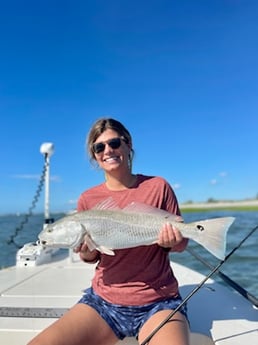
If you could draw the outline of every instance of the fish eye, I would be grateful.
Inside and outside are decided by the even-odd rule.
[[[204,231],[204,227],[203,226],[198,224],[197,226],[196,226],[199,231]]]

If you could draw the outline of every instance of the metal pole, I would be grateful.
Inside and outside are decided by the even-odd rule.
[[[44,208],[45,220],[48,220],[49,218],[49,198],[50,174],[50,158],[48,154],[47,153],[45,158],[46,160],[46,167],[45,184],[45,204]]]
[[[46,166],[45,177],[45,197],[44,210],[45,222],[45,226],[48,224],[53,222],[55,220],[52,218],[50,218],[50,210],[49,212],[50,206],[49,208],[50,202],[49,203],[50,197],[50,192],[49,194],[50,186],[50,156],[53,154],[54,150],[54,145],[51,143],[43,143],[40,148],[40,152],[45,155],[45,162]]]

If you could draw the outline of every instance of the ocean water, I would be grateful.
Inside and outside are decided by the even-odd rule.
[[[24,219],[24,215],[0,215],[0,268],[15,265],[17,248],[25,243],[37,241],[37,235],[42,229],[44,222],[44,214],[37,214],[31,216],[28,221],[22,226]],[[249,292],[258,298],[258,228],[224,263],[220,268],[221,271]],[[187,213],[183,214],[185,222],[189,222],[204,219],[217,217],[232,216],[237,218],[230,228],[227,235],[227,255],[233,249],[239,246],[240,242],[258,225],[258,212],[250,211],[219,211],[212,211]],[[177,262],[192,268],[207,275],[211,270],[189,253],[184,251],[183,253],[175,253],[171,254],[171,259]],[[208,252],[202,247],[193,241],[190,241],[189,247],[211,265],[215,267],[220,261]],[[52,216],[56,220],[65,214],[57,214]],[[14,238],[15,244],[10,240],[17,231],[18,235]],[[225,284],[217,275],[213,276],[223,284]]]

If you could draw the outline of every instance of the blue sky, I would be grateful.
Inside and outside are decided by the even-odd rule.
[[[85,149],[85,138],[90,127],[95,120],[103,116],[113,117],[124,123],[133,136],[135,149],[134,172],[165,177],[175,189],[179,202],[194,201],[205,201],[210,198],[221,199],[235,199],[256,198],[258,193],[258,161],[257,157],[258,139],[258,2],[254,0],[189,1],[151,1],[118,0],[100,1],[29,1],[12,0],[1,3],[0,22],[1,51],[0,58],[0,103],[1,125],[0,213],[11,212],[26,212],[30,206],[37,188],[44,161],[39,149],[42,142],[52,142],[55,146],[55,152],[51,159],[50,211],[68,210],[75,207],[75,202],[82,191],[103,181],[102,172],[95,169],[90,165]],[[36,211],[43,210],[43,193],[37,205]]]

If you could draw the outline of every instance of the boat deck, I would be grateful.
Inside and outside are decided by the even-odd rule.
[[[84,289],[89,285],[94,272],[94,265],[89,265],[81,262],[76,254],[69,256],[63,252],[58,252],[52,257],[51,262],[35,266],[11,267],[0,271],[0,344],[5,345],[19,345],[26,344],[33,336],[53,322],[76,302],[81,296]],[[246,300],[236,292],[229,288],[225,287],[210,278],[199,291],[192,296],[188,302],[189,316],[192,332],[203,334],[212,338],[216,345],[241,345],[245,344],[252,345],[258,345],[258,311]],[[184,298],[204,279],[204,276],[181,265],[173,263],[173,268],[181,286],[181,293]],[[127,338],[120,344],[137,344],[134,339]],[[208,342],[200,342],[199,338],[199,345],[208,344]]]

